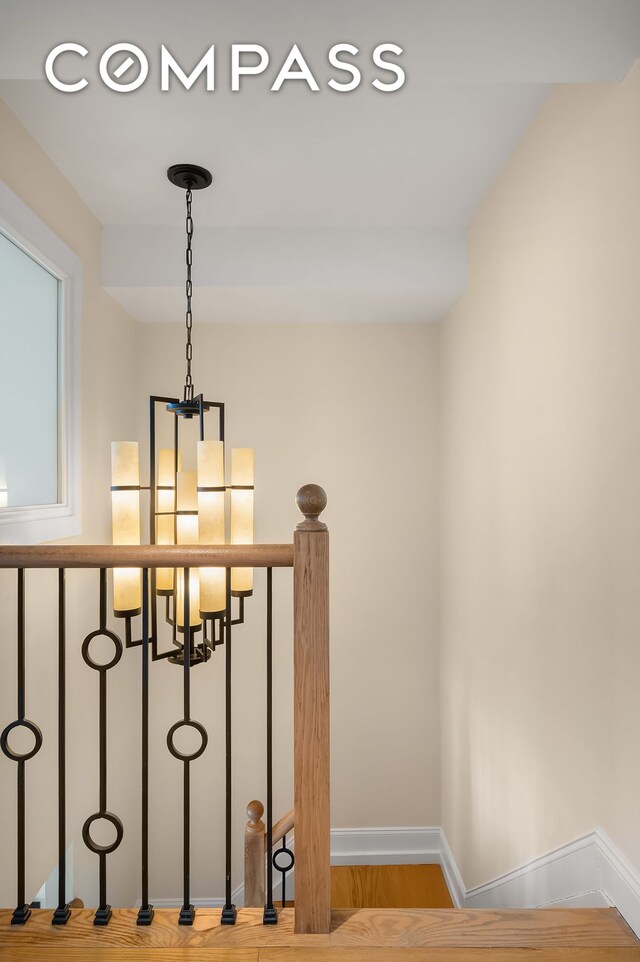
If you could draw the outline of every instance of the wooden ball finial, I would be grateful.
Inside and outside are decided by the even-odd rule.
[[[296,502],[298,507],[305,517],[305,520],[297,525],[298,530],[326,530],[327,526],[319,520],[319,516],[325,508],[327,504],[327,497],[326,493],[322,487],[316,484],[306,484],[301,487],[297,493]]]
[[[248,803],[246,811],[249,820],[246,827],[247,832],[256,834],[264,832],[264,825],[262,821],[262,817],[264,813],[264,805],[258,800],[253,800]]]

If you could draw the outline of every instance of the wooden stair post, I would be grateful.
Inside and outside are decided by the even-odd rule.
[[[265,825],[262,819],[264,812],[264,806],[259,800],[252,800],[247,807],[248,821],[245,828],[244,847],[244,907],[263,907],[265,903],[265,854],[264,847]]]
[[[329,541],[327,526],[318,519],[327,502],[326,494],[319,485],[307,484],[299,490],[296,501],[306,519],[298,524],[294,537],[294,801],[295,823],[295,933],[329,933],[331,918],[330,839],[330,720],[329,675]]]

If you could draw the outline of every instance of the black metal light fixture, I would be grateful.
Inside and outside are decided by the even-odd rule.
[[[185,355],[186,371],[182,398],[154,395],[149,398],[149,486],[140,486],[138,442],[130,441],[112,442],[112,539],[114,544],[141,544],[140,490],[149,490],[149,540],[151,544],[245,544],[253,542],[254,458],[251,448],[234,448],[231,453],[231,484],[225,482],[225,431],[224,404],[195,393],[192,371],[193,286],[192,277],[194,224],[192,212],[193,191],[210,187],[213,177],[207,169],[191,164],[175,164],[167,170],[169,182],[185,191],[186,207]],[[151,570],[148,584],[151,596],[151,635],[153,658],[165,658],[182,665],[185,645],[190,644],[190,665],[206,662],[217,645],[222,644],[229,589],[232,596],[239,599],[239,613],[233,624],[244,621],[244,599],[253,593],[253,570],[249,568],[191,569],[187,586],[183,568]],[[126,620],[127,643],[131,645],[131,621],[142,609],[142,581],[140,569],[113,569],[113,614]],[[158,600],[165,597],[165,618],[172,630],[173,648],[161,653],[158,649]],[[198,439],[190,457],[180,447],[182,422],[198,418]],[[172,447],[157,448],[158,416],[163,409],[172,419]],[[226,491],[230,492],[230,531],[226,532]],[[217,424],[213,437],[209,436],[209,416],[214,411]],[[188,600],[188,638],[185,638],[185,595]],[[195,633],[202,632],[199,644],[194,643]]]

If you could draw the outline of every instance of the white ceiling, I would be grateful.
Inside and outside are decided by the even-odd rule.
[[[193,161],[214,170],[214,188],[195,196],[196,237],[195,278],[204,289],[202,304],[216,306],[212,292],[224,290],[225,315],[240,318],[254,306],[254,292],[275,289],[263,316],[318,318],[318,305],[337,306],[340,291],[351,290],[341,315],[393,320],[436,319],[464,289],[465,227],[555,81],[620,81],[640,49],[640,3],[636,0],[362,0],[249,0],[245,2],[138,0],[99,3],[87,0],[0,0],[0,93],[103,223],[105,285],[138,320],[170,319],[167,304],[179,303],[182,264],[183,197],[164,178],[168,164]],[[382,94],[367,84],[346,95],[328,89],[327,48],[341,40],[361,47],[364,74],[370,49],[383,40],[403,46],[406,86],[394,94]],[[139,44],[151,59],[148,83],[133,94],[116,94],[96,81],[96,61],[104,49],[117,40]],[[161,42],[190,70],[211,42],[217,45],[217,90],[159,92],[158,53]],[[91,50],[85,65],[90,86],[78,94],[61,94],[41,78],[46,52],[65,39],[81,42]],[[263,77],[247,78],[239,94],[228,91],[228,47],[231,42],[258,42],[269,48],[273,68]],[[322,87],[318,94],[295,82],[276,94],[268,91],[274,75],[293,42],[300,44]],[[378,300],[373,310],[371,293],[380,288],[409,296]],[[300,295],[303,289],[335,292],[317,300]]]
[[[119,95],[98,84],[76,95],[60,93],[44,81],[3,81],[0,94],[23,121],[104,224],[176,224],[182,213],[182,197],[165,179],[166,166],[186,160],[209,167],[215,175],[214,189],[197,196],[198,223],[222,226],[340,227],[345,226],[463,226],[534,114],[549,88],[544,85],[439,85],[423,89],[409,88],[390,95],[362,89],[349,94],[312,95],[307,89],[293,88],[276,93],[248,85],[238,93],[175,90],[168,94],[148,85],[129,95]]]

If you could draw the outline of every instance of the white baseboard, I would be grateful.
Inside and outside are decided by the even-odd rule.
[[[336,865],[439,863],[441,850],[441,829],[437,827],[383,827],[381,828],[337,828],[331,830],[331,864]]]
[[[442,867],[454,903],[457,907],[472,908],[535,908],[556,906],[591,907],[616,907],[636,934],[640,935],[640,875],[599,827],[592,832],[574,840],[484,884],[466,889],[446,838],[442,832]]]
[[[615,905],[635,933],[640,937],[640,873],[631,865],[623,854],[600,828],[594,830],[602,891],[614,906]]]
[[[455,906],[461,908],[537,908],[561,905],[579,907],[617,907],[632,929],[640,936],[640,875],[600,828],[481,885],[467,889],[443,830],[438,827],[384,827],[380,828],[339,828],[331,830],[331,861],[333,865],[440,863]],[[223,907],[224,898],[192,898],[194,907]],[[180,908],[181,899],[151,898],[155,907]],[[295,869],[287,876],[287,899],[295,895]],[[243,905],[243,884],[233,892],[233,901],[239,907]],[[275,872],[274,901],[281,897],[279,879]],[[291,837],[289,847],[295,847]]]
[[[460,908],[465,907],[466,889],[456,862],[443,829],[441,829],[440,850],[440,863],[451,898],[455,907]]]

